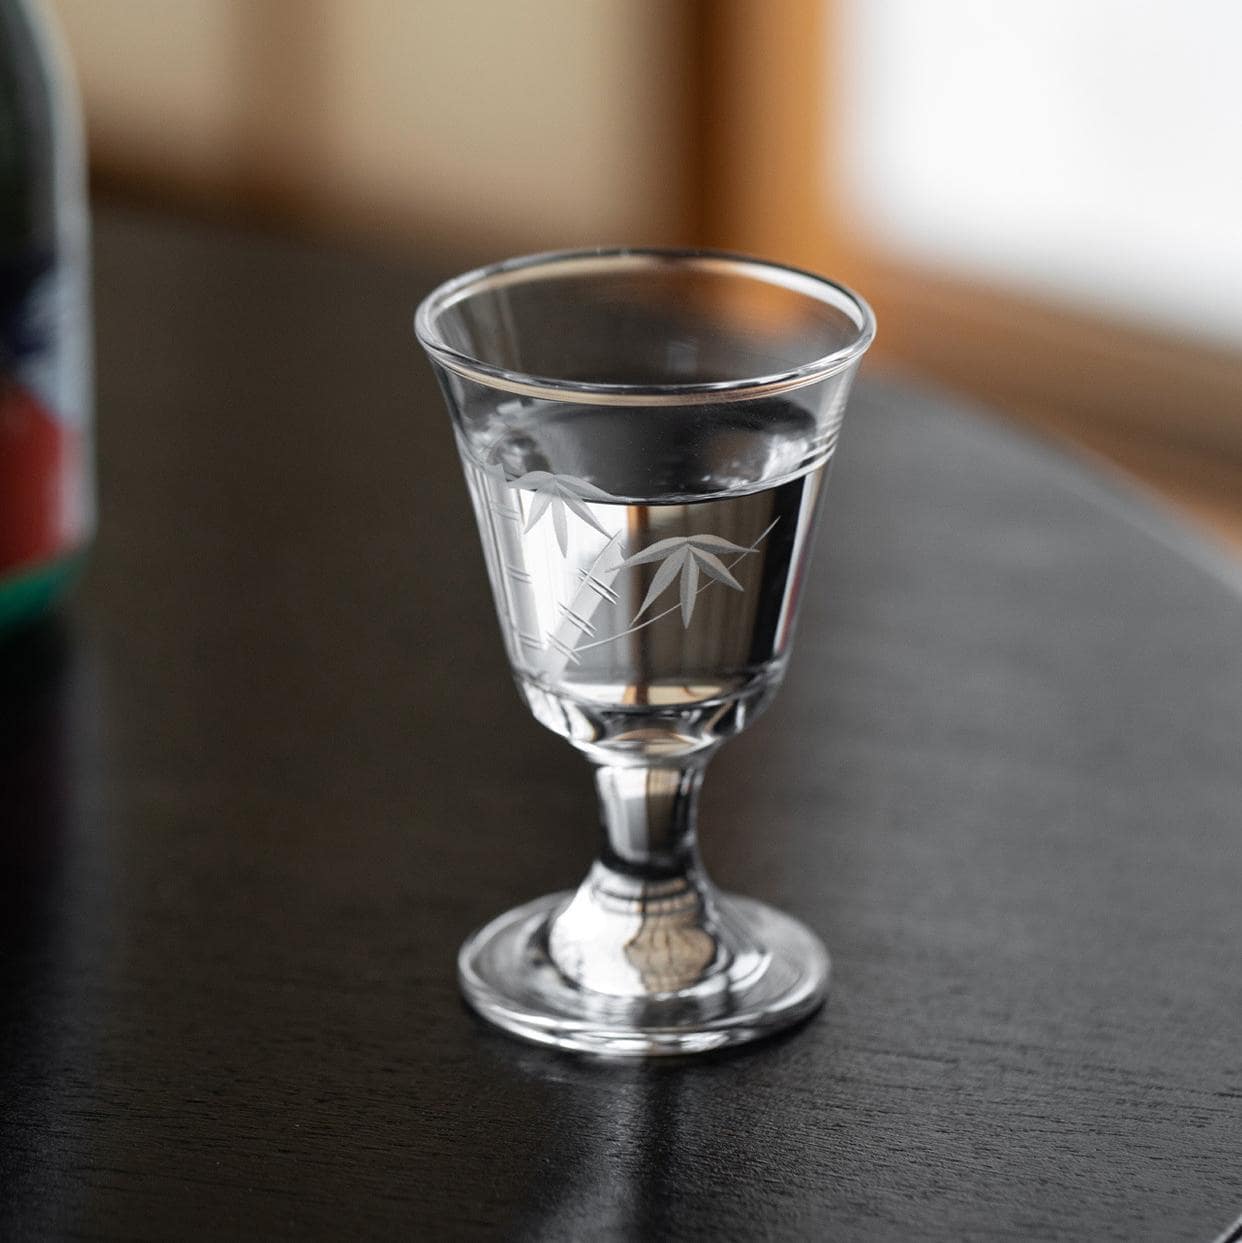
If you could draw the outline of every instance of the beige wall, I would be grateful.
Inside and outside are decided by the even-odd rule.
[[[675,241],[683,220],[684,101],[679,70],[684,54],[684,6],[669,0],[53,0],[81,81],[95,165],[109,178],[278,209],[281,214],[416,242],[429,234],[492,246],[520,247],[616,240]]]

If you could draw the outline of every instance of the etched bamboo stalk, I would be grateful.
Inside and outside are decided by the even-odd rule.
[[[625,561],[620,533],[612,536],[581,577],[580,583],[569,601],[559,606],[560,618],[548,636],[543,668],[548,677],[556,678],[577,659],[575,650],[583,640],[593,637],[597,633],[592,619],[602,603],[617,604],[619,596],[613,585]]]

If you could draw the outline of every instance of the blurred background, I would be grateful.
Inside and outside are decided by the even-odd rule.
[[[82,84],[96,194],[231,218],[417,258],[452,255],[464,264],[534,249],[612,242],[704,244],[746,250],[824,270],[855,284],[877,305],[880,361],[962,391],[1117,465],[1242,552],[1242,87],[1234,62],[1242,37],[1242,5],[1224,0],[739,0],[54,0]]]

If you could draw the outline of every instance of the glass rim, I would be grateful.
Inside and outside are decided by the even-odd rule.
[[[865,299],[845,285],[808,270],[737,252],[699,248],[617,246],[559,250],[523,255],[473,269],[436,286],[420,303],[413,319],[416,338],[431,357],[452,372],[487,386],[524,396],[607,405],[679,405],[759,398],[809,386],[848,367],[864,354],[875,336],[875,316]],[[604,383],[537,375],[501,367],[448,345],[438,330],[437,318],[458,303],[483,290],[549,278],[569,264],[590,266],[592,260],[602,269],[617,267],[620,260],[637,269],[671,263],[693,262],[705,270],[734,271],[833,306],[854,320],[855,339],[835,350],[792,368],[738,379],[654,384]]]

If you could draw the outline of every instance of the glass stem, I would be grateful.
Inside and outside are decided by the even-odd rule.
[[[598,765],[596,775],[604,837],[600,856],[571,900],[551,918],[547,933],[548,955],[564,977],[580,987],[618,997],[645,998],[692,989],[729,968],[741,938],[721,924],[711,886],[701,867],[696,840],[696,812],[708,752],[679,762],[639,766]]]
[[[599,861],[609,869],[636,880],[657,882],[663,889],[666,883],[699,871],[696,829],[699,797],[707,757],[697,757],[694,761],[677,765],[643,766],[598,766],[595,775],[604,840]]]

